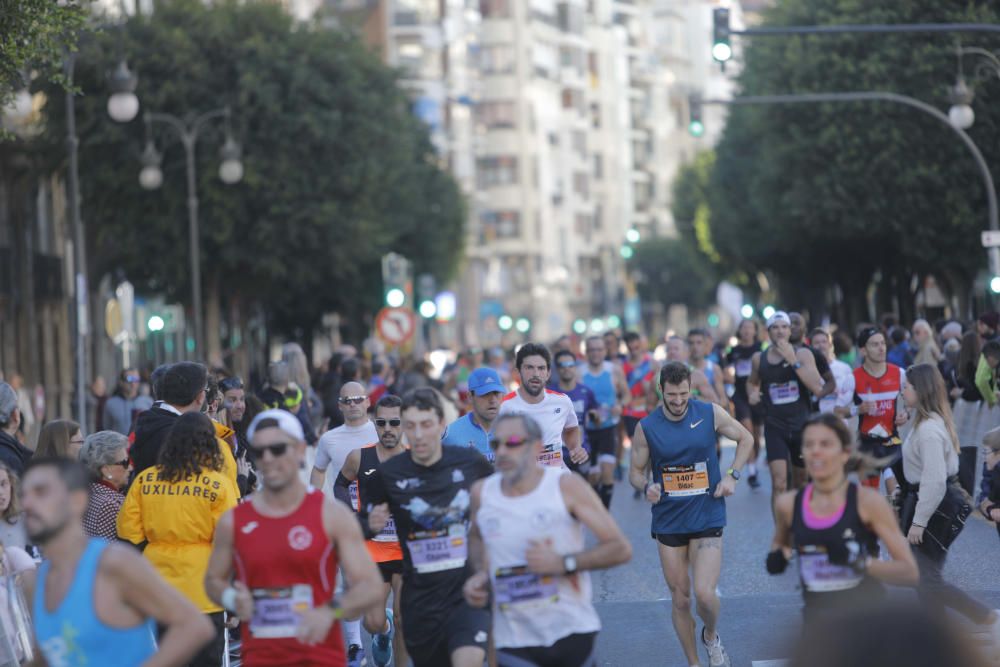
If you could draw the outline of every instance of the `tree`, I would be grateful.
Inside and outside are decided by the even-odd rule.
[[[2,0],[0,8],[0,109],[8,104],[17,90],[27,85],[26,75],[33,70],[54,80],[61,80],[63,59],[66,52],[75,49],[76,35],[84,23],[85,13],[80,0],[57,2],[53,0]]]
[[[983,185],[970,155],[954,134],[935,119],[908,108],[884,103],[734,107],[719,145],[709,188],[711,239],[724,261],[746,271],[766,270],[776,277],[785,306],[823,309],[822,294],[837,285],[848,301],[838,314],[846,321],[868,317],[865,292],[873,276],[881,276],[882,303],[895,296],[906,320],[914,304],[910,284],[931,273],[957,291],[966,290],[986,261],[977,239],[987,220]],[[908,35],[903,34],[760,38],[747,41],[745,66],[738,80],[741,95],[807,92],[875,90],[900,92],[947,109],[946,86],[955,82],[955,35]],[[1000,21],[1000,10],[987,5],[952,1],[915,0],[907,3],[867,3],[854,0],[787,0],[766,13],[767,25],[786,25]],[[1000,157],[1000,110],[978,102],[976,124],[969,132],[994,167]],[[979,34],[963,38],[992,50],[1000,46],[998,38]]]
[[[645,303],[661,303],[665,308],[675,304],[684,304],[693,309],[704,309],[714,303],[719,277],[711,265],[690,248],[685,240],[660,237],[641,242],[635,246],[635,252],[629,263],[630,269],[638,274],[637,287],[640,299]]]
[[[83,48],[76,72],[85,94],[78,105],[84,215],[89,228],[94,272],[122,269],[138,285],[187,303],[189,291],[184,151],[168,129],[155,125],[153,137],[164,154],[162,188],[144,192],[137,182],[144,131],[141,121],[124,128],[109,121],[103,108],[102,73],[121,47],[141,77],[138,93],[144,109],[183,116],[227,105],[232,109],[233,133],[244,148],[245,175],[240,185],[226,186],[218,179],[218,149],[225,139],[221,124],[208,126],[199,143],[197,161],[203,271],[207,291],[217,287],[222,303],[264,303],[272,326],[287,332],[311,332],[323,313],[336,310],[359,322],[381,303],[379,259],[391,249],[402,253],[443,282],[452,276],[459,258],[465,213],[464,203],[454,180],[440,169],[425,126],[411,114],[410,102],[397,83],[396,75],[352,36],[314,26],[296,26],[276,3],[227,1],[208,5],[192,0],[158,3],[155,15],[128,21],[120,48],[112,35],[97,38]],[[62,134],[59,99],[49,101],[48,134],[55,142]]]

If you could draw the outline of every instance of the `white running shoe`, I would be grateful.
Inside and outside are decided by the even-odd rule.
[[[716,631],[716,640],[710,645],[705,639],[705,629],[703,626],[702,635],[702,641],[707,651],[709,658],[710,667],[731,667],[731,660],[722,644],[720,635]]]

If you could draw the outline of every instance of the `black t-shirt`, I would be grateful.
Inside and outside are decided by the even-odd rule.
[[[404,556],[404,582],[402,600],[409,635],[419,626],[419,632],[409,636],[425,637],[434,632],[450,611],[463,600],[462,587],[472,572],[467,559],[470,494],[469,490],[476,481],[493,473],[493,466],[475,449],[444,445],[441,460],[428,467],[414,462],[410,452],[393,457],[380,465],[366,485],[366,503],[361,509],[365,515],[370,506],[388,502]]]
[[[736,345],[730,350],[726,356],[727,365],[734,367],[734,399],[748,401],[747,382],[752,370],[752,358],[755,353],[761,350],[761,342],[756,342],[748,346]]]

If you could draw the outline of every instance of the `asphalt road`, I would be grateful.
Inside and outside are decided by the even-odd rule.
[[[800,630],[801,598],[794,566],[777,578],[767,574],[763,564],[774,531],[769,505],[770,491],[766,470],[761,470],[761,487],[755,491],[742,481],[735,496],[727,501],[728,523],[723,540],[723,567],[719,588],[722,598],[720,633],[735,666],[770,667],[767,662],[787,657],[789,643]],[[598,664],[617,667],[677,666],[688,667],[671,625],[669,592],[663,579],[655,544],[649,536],[650,506],[644,499],[635,499],[626,481],[617,485],[611,511],[633,545],[633,559],[628,565],[594,575],[595,602],[604,624],[598,643]],[[946,578],[993,608],[1000,608],[1000,542],[993,525],[974,517],[953,545],[946,570]],[[727,447],[723,454],[723,469],[727,468],[735,450]],[[909,591],[897,591],[898,596],[914,595]]]

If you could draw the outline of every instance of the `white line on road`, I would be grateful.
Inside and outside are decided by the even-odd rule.
[[[784,659],[777,659],[779,660],[774,660],[752,661],[752,667],[787,667],[788,661]]]

